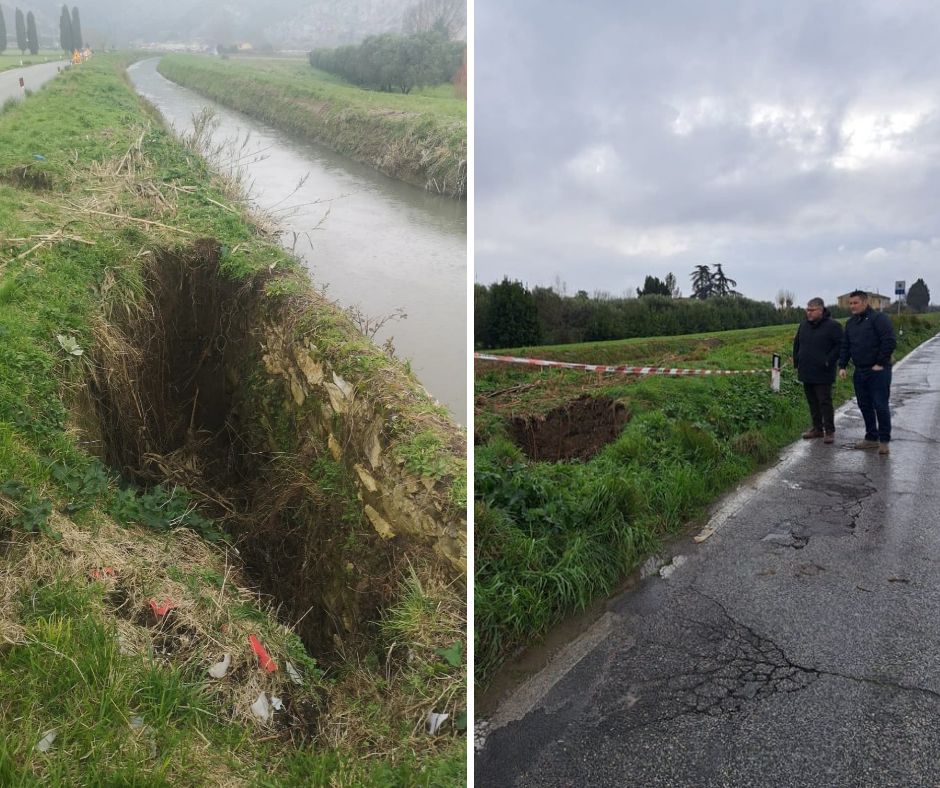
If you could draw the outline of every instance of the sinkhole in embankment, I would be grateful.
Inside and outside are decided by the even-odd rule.
[[[573,459],[586,460],[594,456],[606,445],[616,439],[629,419],[629,413],[624,404],[607,397],[594,397],[584,395],[561,405],[541,416],[519,415],[511,418],[508,427],[511,437],[531,460],[554,462]]]
[[[205,239],[182,253],[156,253],[143,272],[143,292],[111,310],[111,319],[97,327],[86,420],[94,421],[100,456],[125,479],[140,485],[185,486],[194,496],[203,512],[221,522],[237,546],[246,574],[261,592],[274,598],[284,621],[292,625],[311,652],[322,658],[340,648],[354,651],[369,644],[369,625],[388,602],[396,558],[395,549],[380,539],[362,516],[362,504],[325,446],[300,437],[301,427],[284,416],[292,393],[263,375],[263,342],[258,317],[266,307],[264,285],[269,276],[255,276],[246,281],[227,278],[220,269],[218,244]],[[310,468],[327,468],[319,478]]]

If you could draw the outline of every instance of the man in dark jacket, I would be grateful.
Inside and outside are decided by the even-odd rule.
[[[810,439],[823,437],[825,443],[830,444],[834,442],[834,412],[832,396],[832,388],[835,381],[837,365],[843,340],[843,331],[841,325],[831,317],[821,298],[811,298],[807,304],[806,317],[798,329],[793,342],[793,362],[804,388],[810,411],[813,426],[803,434],[803,438]]]
[[[865,438],[854,445],[859,449],[878,449],[880,454],[888,455],[891,430],[889,400],[892,371],[892,354],[896,347],[896,339],[890,318],[884,313],[874,311],[868,303],[868,295],[863,291],[857,290],[850,293],[849,308],[852,314],[846,324],[839,362],[839,377],[845,380],[849,359],[854,363],[853,383],[858,404],[864,420],[866,431]]]

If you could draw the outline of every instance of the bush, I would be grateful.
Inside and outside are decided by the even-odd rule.
[[[351,45],[330,49],[318,49],[309,53],[309,61],[312,66],[335,74],[358,86],[390,92],[409,93],[413,88],[452,82],[460,69],[464,47],[463,42],[452,42],[441,32],[433,31],[404,36],[386,34],[368,37],[360,45]]]

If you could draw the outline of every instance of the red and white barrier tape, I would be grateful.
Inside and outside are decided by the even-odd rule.
[[[644,366],[611,366],[565,362],[519,357],[512,357],[474,353],[475,360],[528,365],[546,367],[553,367],[582,370],[603,373],[615,373],[631,375],[699,376],[747,375],[760,374],[766,374],[772,370],[766,369],[732,370],[698,369],[671,368]]]

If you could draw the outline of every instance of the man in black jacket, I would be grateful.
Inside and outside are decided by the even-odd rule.
[[[868,295],[863,291],[857,290],[850,293],[849,306],[852,315],[846,324],[839,364],[839,377],[845,379],[847,366],[850,359],[854,364],[853,382],[858,404],[864,419],[866,431],[865,438],[854,445],[859,449],[878,449],[880,454],[888,455],[891,432],[889,401],[892,370],[892,354],[896,347],[896,339],[890,318],[884,313],[874,311],[868,303]]]
[[[843,340],[843,331],[841,325],[831,317],[821,298],[811,298],[806,306],[806,318],[799,327],[793,341],[793,362],[804,388],[810,411],[813,427],[803,433],[803,438],[810,439],[824,437],[824,443],[831,444],[834,440],[834,411],[832,397],[832,388],[835,381],[837,364]]]

